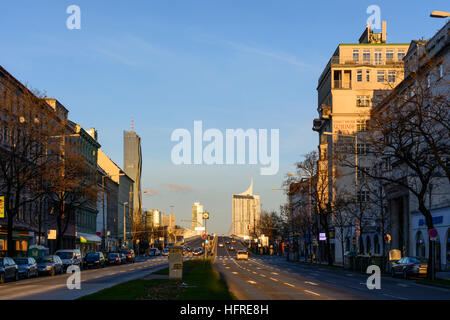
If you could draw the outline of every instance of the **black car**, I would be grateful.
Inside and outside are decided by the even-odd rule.
[[[195,248],[193,251],[193,255],[195,256],[199,256],[203,254],[203,249],[201,248]]]
[[[86,267],[87,268],[94,267],[98,268],[102,267],[102,269],[105,265],[105,258],[102,252],[91,252],[86,254],[84,264]]]
[[[122,260],[121,255],[120,253],[110,253],[107,255],[106,262],[109,265],[118,265],[122,264]]]
[[[19,276],[25,278],[37,277],[38,275],[38,269],[37,264],[34,258],[30,257],[15,257],[14,260],[18,266]]]
[[[63,273],[64,269],[63,268],[63,263],[59,256],[55,255],[50,255],[46,256],[40,257],[37,260],[38,273],[41,274],[49,274],[50,276],[54,276],[55,274],[59,274]]]
[[[126,257],[127,262],[131,262],[134,263],[135,261],[135,254],[133,249],[124,249],[126,250],[122,250],[121,253],[123,253]]]
[[[13,259],[6,257],[2,257],[4,258],[0,258],[0,283],[3,283],[8,280],[19,280],[19,270],[17,265]]]
[[[121,263],[121,264],[125,264],[127,263],[127,259],[125,255],[126,254],[120,253]]]
[[[426,277],[427,273],[427,261],[422,258],[418,257],[403,257],[398,261],[393,263],[391,268],[392,278],[400,274],[404,279],[408,279],[411,277]]]

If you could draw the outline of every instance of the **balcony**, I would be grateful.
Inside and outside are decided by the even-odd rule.
[[[350,89],[352,88],[350,80],[334,80],[333,83],[333,89]]]
[[[376,66],[392,66],[403,67],[403,60],[397,60],[394,58],[388,57],[387,59],[385,55],[383,56],[367,57],[359,56],[358,58],[351,56],[332,56],[330,60],[330,65],[361,66],[369,66],[367,65]]]

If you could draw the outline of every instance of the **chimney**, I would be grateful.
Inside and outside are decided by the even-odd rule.
[[[381,43],[386,43],[387,41],[387,31],[386,27],[387,25],[386,21],[382,21],[382,28]]]

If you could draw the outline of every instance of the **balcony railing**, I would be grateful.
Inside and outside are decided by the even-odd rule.
[[[369,57],[371,58],[364,57],[360,55],[358,58],[351,56],[334,56],[330,58],[331,65],[376,65],[374,66],[381,65],[392,65],[396,66],[396,65],[400,66],[404,65],[402,60],[398,60],[394,58],[387,58],[384,55],[380,57],[375,56]]]
[[[334,80],[333,83],[333,89],[350,89],[352,88],[350,80]]]

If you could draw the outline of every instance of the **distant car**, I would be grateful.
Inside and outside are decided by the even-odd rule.
[[[119,253],[110,253],[107,255],[106,262],[109,265],[118,265],[122,264],[121,254]]]
[[[404,279],[408,279],[411,277],[426,277],[427,273],[427,266],[428,268],[427,262],[425,259],[418,257],[403,257],[399,261],[392,263],[391,269],[392,277],[396,277],[397,275],[401,275]]]
[[[27,279],[33,277],[37,277],[38,275],[38,269],[37,264],[34,258],[30,257],[15,257],[14,260],[18,266],[19,276]]]
[[[236,259],[239,260],[248,260],[248,251],[244,250],[238,250],[236,255]]]
[[[195,248],[193,251],[193,255],[195,256],[199,256],[203,254],[203,249],[199,247],[200,248]]]
[[[228,249],[230,251],[234,251],[237,249],[233,246],[229,246]]]
[[[64,250],[59,250],[55,252],[55,255],[59,256],[61,259],[63,263],[64,270],[67,270],[68,266],[75,265],[79,267],[82,267],[82,258],[81,253],[79,249],[66,249]]]
[[[219,243],[219,247],[224,247],[224,244],[223,243]]]
[[[12,258],[6,257],[2,257],[4,258],[0,258],[0,283],[3,283],[8,280],[15,280],[15,281],[19,280],[19,270],[18,266]]]
[[[159,256],[160,254],[160,252],[158,248],[150,248],[149,252],[149,256]]]
[[[134,263],[135,261],[135,254],[133,249],[124,249],[126,250],[122,250],[121,253],[125,254],[127,262],[131,262]]]
[[[120,252],[121,264],[125,264],[127,263],[127,259],[125,254],[121,253]]]
[[[84,261],[84,265],[88,268],[89,268],[93,267],[98,268],[102,267],[103,268],[105,264],[105,260],[104,256],[102,252],[90,252],[86,254]]]
[[[230,244],[230,241],[228,239],[226,242],[225,240],[225,244]]]
[[[38,258],[37,261],[37,265],[39,274],[47,274],[51,276],[54,276],[55,274],[59,274],[63,273],[63,263],[59,256],[55,255],[49,255],[47,256],[43,256]]]
[[[235,243],[237,241],[233,239],[232,242],[233,243]]]
[[[161,254],[163,255],[161,256],[168,256],[169,254],[169,248],[164,248]]]

